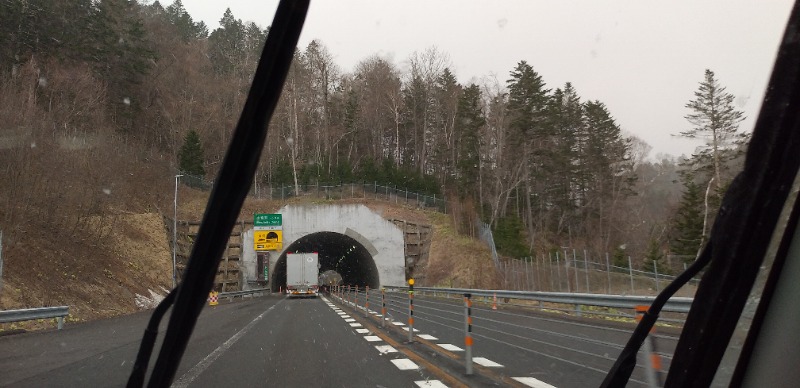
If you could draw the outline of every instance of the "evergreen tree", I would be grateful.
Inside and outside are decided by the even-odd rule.
[[[644,260],[642,269],[647,272],[655,272],[657,264],[658,274],[667,274],[670,272],[663,263],[664,256],[661,250],[661,244],[657,239],[651,238]]]
[[[193,176],[201,177],[205,176],[203,148],[198,133],[191,129],[187,134],[184,140],[184,143],[179,153],[179,166],[182,173]]]
[[[741,144],[747,141],[747,136],[738,131],[738,125],[744,118],[743,113],[733,106],[734,96],[726,92],[726,88],[720,85],[714,74],[711,70],[705,69],[704,79],[694,93],[695,99],[686,104],[686,108],[690,109],[690,113],[684,117],[692,124],[693,128],[679,134],[684,137],[705,139],[705,143],[692,158],[686,167],[694,171],[702,171],[710,176],[704,179],[706,183],[714,176],[717,193],[725,186],[727,178],[723,176],[726,162],[737,156]]]
[[[529,252],[526,246],[523,231],[523,225],[520,219],[515,216],[508,216],[499,219],[496,226],[493,231],[494,242],[499,253],[503,255],[517,258],[529,256]]]
[[[703,231],[703,210],[704,202],[702,188],[691,179],[687,179],[685,183],[685,189],[673,222],[673,236],[670,242],[670,246],[671,254],[681,256],[685,262],[690,262],[694,260],[700,247]]]
[[[241,20],[234,17],[230,8],[227,8],[223,16],[220,20],[220,27],[212,32],[209,37],[209,55],[214,69],[217,74],[235,74],[246,53],[246,33],[244,24]]]
[[[201,39],[207,37],[208,31],[204,22],[195,23],[183,5],[181,0],[175,0],[172,4],[165,9],[167,20],[178,29],[179,34],[184,42],[188,42],[195,39]]]
[[[487,123],[480,107],[481,101],[481,91],[477,85],[471,84],[465,89],[458,101],[458,108],[455,123],[455,132],[459,135],[457,158],[456,156],[457,170],[456,176],[459,192],[462,196],[470,195],[475,198],[476,187],[478,183],[478,177],[480,158],[480,151],[479,134],[482,127]]]

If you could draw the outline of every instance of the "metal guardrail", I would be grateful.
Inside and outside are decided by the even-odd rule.
[[[656,297],[650,296],[632,296],[601,294],[542,292],[499,290],[463,289],[455,288],[414,287],[415,292],[431,292],[462,295],[468,293],[474,296],[530,300],[545,302],[579,305],[633,309],[639,305],[650,305]],[[668,301],[661,311],[688,313],[694,298],[678,297],[672,297]],[[386,289],[408,290],[408,286],[387,286]]]
[[[57,318],[58,326],[59,330],[63,328],[64,318],[69,315],[68,306],[58,306],[56,307],[47,307],[0,311],[0,323],[18,322],[41,319]]]
[[[227,298],[231,300],[235,297],[254,296],[257,294],[261,294],[271,292],[271,288],[263,288],[259,289],[255,289],[243,291],[220,292],[218,295],[218,298]]]

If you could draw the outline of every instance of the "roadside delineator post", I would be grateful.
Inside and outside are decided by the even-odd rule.
[[[493,296],[493,301],[492,308],[493,310],[497,310],[497,297],[495,292]]]
[[[354,301],[355,301],[354,305],[356,310],[358,309],[359,286],[357,285],[355,286]]]
[[[648,362],[645,362],[645,367],[648,386],[653,387],[660,387],[662,384],[660,380],[661,366],[661,359],[656,350],[655,342],[653,334],[655,334],[655,325],[651,329],[649,334],[642,345],[642,349]],[[640,305],[635,307],[636,315],[636,321],[639,322],[650,307]]]
[[[472,326],[471,307],[472,305],[470,293],[464,293],[465,319],[465,361],[466,375],[473,375],[472,352],[473,339],[471,334],[472,332]]]
[[[408,280],[409,288],[409,302],[408,325],[409,332],[408,341],[409,343],[413,342],[413,326],[414,322],[413,311],[413,296],[414,290],[413,292],[414,278]]]
[[[385,288],[381,288],[381,300],[382,304],[381,315],[381,327],[385,327],[386,316],[387,310],[386,311],[385,292]]]
[[[369,286],[365,286],[365,295],[366,293],[365,300],[365,304],[364,313],[365,317],[368,317],[369,311]]]

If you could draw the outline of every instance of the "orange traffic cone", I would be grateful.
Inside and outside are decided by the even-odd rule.
[[[492,308],[493,310],[497,310],[497,299],[496,292],[493,297],[493,303]]]

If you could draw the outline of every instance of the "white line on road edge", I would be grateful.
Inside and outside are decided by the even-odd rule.
[[[415,363],[409,359],[392,359],[394,360],[390,360],[398,369],[403,370],[418,370],[419,366]]]
[[[436,344],[439,346],[449,351],[463,351],[465,350],[457,346],[450,344]]]
[[[395,348],[390,345],[378,345],[374,347],[382,354],[390,353],[394,353],[398,351]]]
[[[174,388],[185,388],[193,381],[209,366],[252,328],[259,321],[267,314],[284,301],[286,299],[282,299],[276,304],[272,306],[255,318],[238,332],[231,337],[182,376],[170,386]]]
[[[438,380],[425,380],[421,381],[415,381],[415,384],[420,387],[424,387],[443,388],[447,388],[447,385],[444,384]]]
[[[555,386],[545,383],[539,380],[532,377],[513,377],[511,378],[529,387],[538,388],[556,388]]]
[[[503,367],[503,365],[482,357],[475,357],[474,356],[473,361],[478,364],[487,367]]]

